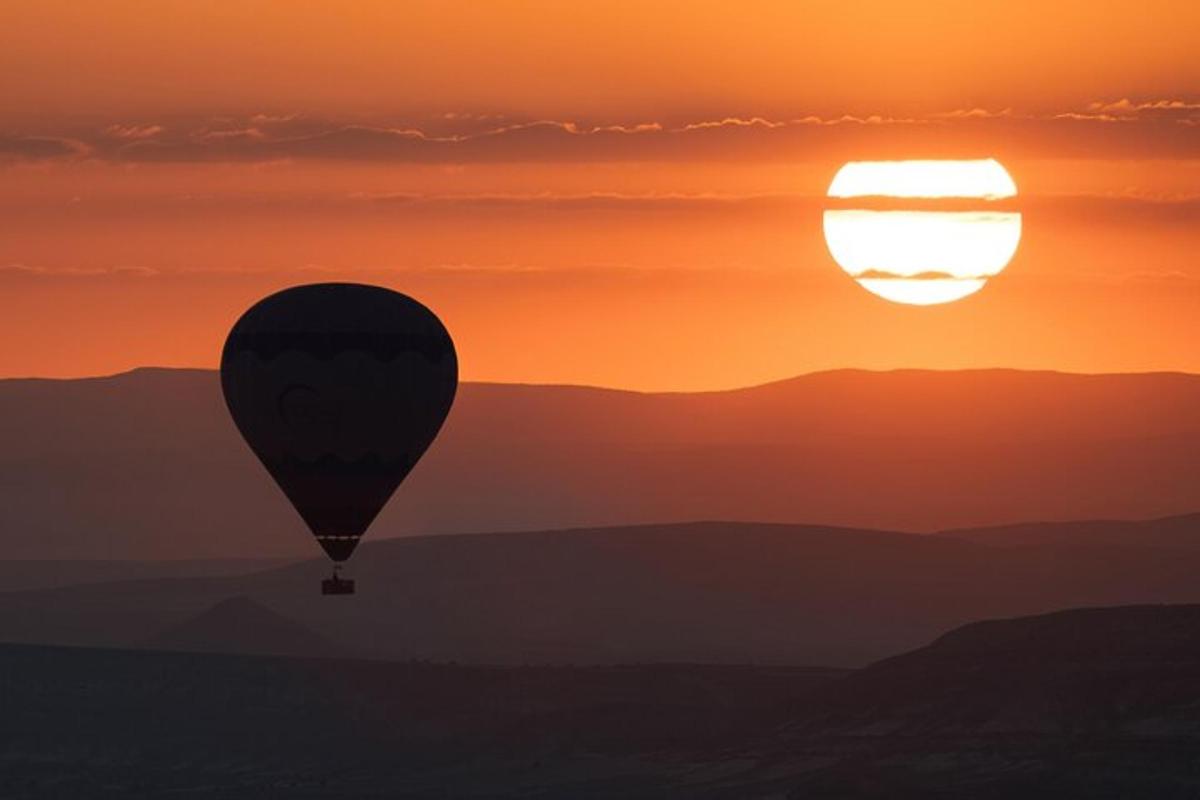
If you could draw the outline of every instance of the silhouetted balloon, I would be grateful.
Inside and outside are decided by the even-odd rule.
[[[269,296],[251,307],[233,326],[222,352],[221,377],[225,401],[240,432],[303,518],[332,561],[346,561],[369,525],[435,438],[453,402],[457,384],[457,361],[453,342],[438,318],[420,302],[382,287],[342,283],[297,286]]]

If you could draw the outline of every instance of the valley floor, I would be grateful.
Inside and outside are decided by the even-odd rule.
[[[1200,678],[1200,606],[1144,606],[1076,611],[967,625],[918,650],[857,671],[753,666],[500,667],[0,645],[0,765],[5,797],[431,798],[1091,798],[1200,796],[1200,709],[1193,690]]]

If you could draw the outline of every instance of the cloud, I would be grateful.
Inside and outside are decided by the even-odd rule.
[[[712,121],[704,121],[686,124],[678,128],[674,128],[675,132],[685,132],[705,129],[729,127],[761,127],[769,129],[785,127],[791,123],[780,121],[773,121],[760,117],[754,117],[746,119],[727,117],[720,120]],[[813,122],[821,123],[819,118],[811,117],[796,121],[800,123]]]
[[[84,156],[90,152],[89,146],[80,141],[66,138],[36,135],[10,135],[0,134],[0,161],[9,160],[31,161],[36,160],[69,158]]]
[[[1118,224],[1123,222],[1200,225],[1200,196],[1152,197],[1133,195],[1025,195],[993,201],[970,198],[891,198],[861,197],[840,199],[810,194],[758,194],[668,193],[626,194],[622,193],[433,195],[403,194],[355,194],[344,199],[350,204],[368,204],[377,209],[395,208],[407,215],[420,214],[492,213],[497,214],[650,214],[722,216],[751,215],[760,218],[771,215],[794,219],[798,214],[819,214],[822,210],[847,209],[994,213],[1017,212],[1075,222]]]
[[[602,192],[571,194],[542,192],[530,194],[481,194],[433,195],[410,193],[384,194],[355,194],[346,198],[353,202],[367,203],[380,208],[401,208],[405,211],[454,212],[557,213],[647,213],[737,213],[749,210],[794,210],[797,205],[816,207],[822,204],[826,198],[791,194],[753,194],[745,195],[702,193],[636,193]]]
[[[991,119],[1001,117],[1008,117],[1013,116],[1013,112],[1011,108],[1006,108],[994,111],[987,109],[975,107],[977,108],[959,109],[937,113],[931,116],[940,119]]]
[[[114,124],[105,128],[104,132],[115,139],[124,140],[136,140],[154,138],[164,133],[166,129],[162,125],[152,124]]]
[[[1023,211],[1032,214],[1066,218],[1071,220],[1099,224],[1132,224],[1195,225],[1200,224],[1200,196],[1169,198],[1111,195],[1046,195],[1023,198],[1019,206]]]
[[[150,278],[162,274],[160,270],[151,267],[133,266],[118,266],[99,268],[61,267],[49,267],[19,263],[0,265],[0,278],[20,279],[31,278],[65,278],[69,279],[80,278]]]
[[[163,268],[118,266],[104,267],[52,267],[17,264],[0,265],[0,284],[97,281],[145,285],[146,281],[186,285],[221,283],[288,283],[317,280],[365,280],[384,283],[402,277],[406,279],[504,281],[511,280],[567,282],[580,279],[607,281],[687,275],[695,277],[729,275],[757,276],[790,275],[795,269],[736,263],[696,264],[648,264],[605,262],[565,265],[448,262],[369,267],[311,263],[267,268],[247,267]]]
[[[851,275],[857,280],[901,280],[910,281],[915,280],[944,281],[948,280],[959,281],[974,281],[990,279],[992,275],[975,275],[971,276],[955,275],[942,271],[928,271],[912,274],[904,274],[875,269],[868,269]]]
[[[1114,101],[1097,101],[1088,105],[1089,110],[1105,114],[1125,116],[1135,116],[1150,112],[1162,112],[1181,113],[1200,112],[1200,102],[1195,102],[1178,99],[1166,99],[1135,101],[1125,98]]]
[[[674,221],[704,224],[796,224],[799,219],[818,219],[825,210],[960,212],[976,214],[1022,213],[1031,225],[1062,224],[1075,225],[1200,226],[1200,190],[1194,195],[1094,194],[1020,194],[1015,197],[990,201],[976,198],[901,198],[881,197],[829,198],[820,193],[598,192],[474,193],[448,194],[408,192],[386,193],[361,192],[293,193],[264,194],[221,191],[197,194],[130,196],[115,199],[105,195],[86,195],[72,200],[67,211],[60,199],[22,205],[21,214],[63,219],[63,214],[119,225],[156,219],[193,219],[199,214],[210,220],[281,219],[317,215],[324,221],[351,224],[358,220],[390,218],[398,227],[448,223],[463,224],[484,220],[552,226],[558,224],[657,224]]]
[[[1164,271],[1139,271],[1126,273],[1116,277],[1116,282],[1121,283],[1161,285],[1178,285],[1192,287],[1200,283],[1200,275],[1192,274],[1177,270],[1166,270]]]
[[[37,132],[0,138],[0,153],[32,159],[85,157],[117,162],[226,162],[304,160],[373,161],[405,163],[473,163],[650,161],[753,161],[869,158],[1015,156],[1122,158],[1127,157],[1200,158],[1200,140],[1193,127],[1200,122],[1200,104],[1180,99],[1096,101],[1084,107],[1037,114],[978,108],[957,109],[920,117],[852,116],[803,116],[787,119],[731,116],[672,124],[654,120],[600,125],[549,119],[515,120],[497,115],[451,114],[402,124],[350,123],[293,115],[262,115],[212,118],[174,124],[114,123],[91,135],[63,136]]]

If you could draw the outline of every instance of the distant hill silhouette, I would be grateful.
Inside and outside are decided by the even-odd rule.
[[[940,733],[1155,733],[1182,732],[1200,736],[1200,708],[1195,703],[1195,682],[1200,676],[1200,605],[1148,605],[1059,611],[1038,616],[975,622],[947,633],[926,647],[876,663],[843,683],[831,705],[837,712],[823,724],[864,726],[875,732]]]
[[[299,624],[276,613],[250,598],[238,596],[223,600],[199,615],[151,637],[144,643],[147,648],[177,651],[304,656],[317,657],[350,656],[349,651]]]
[[[377,521],[369,541],[402,534],[536,529],[712,519],[793,522],[925,531],[1031,520],[1143,518],[1196,511],[1195,475],[1200,473],[1200,377],[1180,374],[1099,375],[984,370],[956,372],[827,372],[735,391],[688,394],[646,394],[579,387],[465,384],[440,439]],[[146,369],[99,380],[0,380],[0,486],[0,541],[8,558],[140,559],[311,555],[317,552],[300,521],[237,435],[222,402],[215,372]]]
[[[1200,552],[1183,533],[1184,524],[1165,519],[1164,528],[1179,527],[1177,547],[1165,547],[1135,522],[1124,539],[1113,534],[1109,544],[1059,544],[1001,547],[948,537],[813,526],[715,522],[599,529],[406,538],[366,544],[348,568],[360,587],[357,596],[331,599],[318,594],[328,563],[312,560],[240,576],[149,579],[0,594],[0,641],[130,647],[194,618],[228,597],[244,595],[319,634],[370,657],[479,663],[584,664],[660,662],[858,665],[920,645],[950,628],[979,619],[1039,613],[1072,606],[1200,602]]]
[[[1040,522],[944,531],[942,535],[958,539],[999,547],[1046,546],[1102,547],[1109,546],[1127,546],[1200,549],[1200,513],[1146,520],[1091,520],[1064,522]]]
[[[181,577],[206,577],[245,574],[259,571],[285,563],[290,559],[221,559],[137,560],[16,560],[0,559],[0,592],[50,588],[73,585],[153,578]]]
[[[822,694],[798,714],[795,721],[746,748],[781,775],[794,763],[793,796],[896,798],[961,797],[1014,798],[1185,798],[1195,796],[1200,782],[1193,755],[1200,744],[1200,708],[1195,699],[1200,674],[1200,605],[1078,609],[1031,617],[978,622],[950,632],[924,648],[885,660],[820,690]],[[809,764],[827,765],[815,770],[804,769]]]
[[[145,796],[201,792],[208,796],[394,797],[751,798],[979,798],[1029,800],[1196,796],[1200,720],[1194,689],[1200,679],[1200,606],[1146,606],[1079,610],[970,624],[918,649],[850,674],[803,668],[672,665],[593,668],[503,668],[0,645],[0,707],[17,743],[5,755],[5,781],[30,796]]]

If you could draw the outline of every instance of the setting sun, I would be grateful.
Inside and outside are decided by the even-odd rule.
[[[961,299],[978,291],[1013,259],[1021,234],[1021,215],[1013,211],[957,210],[833,208],[824,211],[825,241],[836,262],[862,286],[884,299],[907,304],[932,305]],[[852,162],[841,167],[829,188],[828,197],[839,199],[891,198],[935,200],[977,199],[983,203],[1015,197],[1017,188],[1008,172],[996,160]]]

